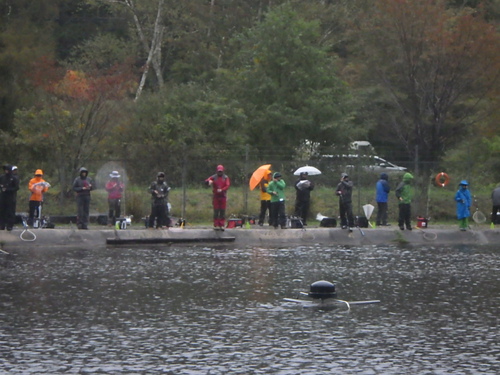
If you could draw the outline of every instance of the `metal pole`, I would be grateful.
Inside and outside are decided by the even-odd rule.
[[[183,159],[182,174],[182,193],[182,220],[186,220],[186,211],[187,193],[186,184],[187,164],[187,156],[186,145],[184,145]]]
[[[248,215],[248,198],[249,188],[248,183],[245,183],[248,175],[249,150],[249,146],[247,143],[245,150],[245,157],[244,174],[244,178],[245,180],[243,186],[244,184],[244,209],[245,215]]]

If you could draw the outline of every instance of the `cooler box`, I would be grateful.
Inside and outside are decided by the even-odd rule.
[[[421,217],[417,217],[417,227],[420,228],[427,228],[428,226],[428,220],[425,218]]]
[[[227,222],[227,228],[230,228],[243,227],[243,219],[229,219]]]
[[[301,219],[299,218],[290,218],[290,228],[303,228],[303,224]]]
[[[366,217],[362,216],[356,216],[355,219],[355,226],[362,228],[368,228],[368,220]]]
[[[333,228],[337,226],[337,222],[335,218],[331,218],[327,217],[329,218],[323,218],[320,223],[320,227],[328,227]]]

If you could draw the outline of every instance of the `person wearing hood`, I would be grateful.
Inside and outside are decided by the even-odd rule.
[[[376,226],[390,226],[387,221],[388,203],[388,199],[389,193],[391,189],[388,180],[388,175],[385,173],[381,173],[380,178],[376,184],[376,197],[377,207]]]
[[[347,173],[342,173],[340,181],[336,188],[336,194],[339,198],[339,211],[342,230],[349,227],[349,231],[352,232],[354,224],[354,218],[352,208],[352,198],[353,182],[349,180],[349,177]]]
[[[498,184],[494,190],[493,190],[491,195],[492,205],[491,220],[491,224],[493,225],[497,224],[499,219],[500,219],[500,184]]]
[[[271,211],[270,224],[276,229],[281,225],[281,229],[286,229],[286,221],[285,198],[285,192],[284,192],[286,185],[285,181],[283,180],[280,172],[274,172],[272,181],[269,184],[267,190],[271,197]]]
[[[149,217],[148,228],[154,228],[156,218],[156,227],[157,229],[161,227],[168,229],[170,225],[170,220],[168,210],[168,195],[170,188],[167,183],[165,179],[165,172],[158,172],[157,176],[157,180],[151,183],[149,190],[152,196],[151,213]]]
[[[461,180],[458,190],[455,195],[456,206],[457,218],[459,222],[459,229],[462,231],[466,231],[468,227],[468,219],[470,215],[470,208],[472,204],[472,197],[470,192],[468,188],[469,183],[465,180]]]
[[[399,212],[398,223],[400,230],[404,230],[406,225],[406,230],[412,230],[411,223],[411,204],[414,194],[412,184],[413,179],[413,175],[407,172],[403,175],[403,179],[400,183],[396,189],[395,193],[397,198],[399,202]]]
[[[260,189],[260,212],[258,224],[259,226],[263,226],[265,219],[266,213],[270,214],[269,215],[269,222],[270,224],[271,210],[270,212],[271,206],[271,202],[270,204],[271,197],[267,190],[269,183],[272,179],[272,173],[269,169],[266,174],[262,179],[259,185]]]
[[[118,171],[112,171],[109,176],[110,180],[105,184],[105,189],[108,193],[108,225],[114,225],[116,221],[121,215],[121,200],[124,189],[124,185],[120,178],[121,177]]]
[[[310,203],[310,194],[314,187],[314,183],[308,179],[308,172],[301,172],[299,178],[295,184],[296,193],[295,208],[295,216],[300,217],[303,225],[307,227],[307,217],[309,213]]]
[[[218,165],[216,169],[216,173],[205,180],[205,182],[207,185],[212,187],[213,197],[213,208],[214,212],[213,219],[213,223],[214,229],[224,230],[225,222],[225,214],[227,203],[227,191],[230,186],[230,180],[228,176],[224,173],[224,165]]]
[[[31,193],[29,203],[29,208],[28,225],[33,226],[35,217],[40,219],[40,210],[43,200],[43,195],[49,188],[50,184],[46,182],[43,178],[43,172],[41,169],[37,169],[34,174],[34,177],[30,180],[28,184],[28,188]]]
[[[12,165],[3,165],[4,174],[0,175],[0,230],[5,230],[12,231],[15,222],[16,202],[17,192],[19,189],[19,180],[16,174],[12,174]]]
[[[78,229],[88,229],[91,194],[91,190],[93,190],[93,183],[92,179],[88,175],[88,171],[85,167],[81,167],[79,171],[79,176],[74,179],[73,185],[73,189],[76,193],[77,213],[77,225]]]

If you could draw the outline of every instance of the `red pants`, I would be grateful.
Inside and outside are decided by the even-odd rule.
[[[214,213],[213,220],[214,226],[220,227],[224,227],[225,225],[225,214],[227,199],[226,197],[214,197],[213,200],[213,205]]]

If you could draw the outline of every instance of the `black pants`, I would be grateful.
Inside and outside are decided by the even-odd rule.
[[[119,199],[108,199],[109,214],[108,212],[109,223],[114,225],[116,221],[116,219],[120,217],[121,213],[121,199],[117,198]]]
[[[339,204],[340,218],[341,222],[341,226],[344,227],[348,226],[349,227],[353,227],[354,225],[354,220],[352,208],[352,202],[342,202],[342,200]]]
[[[90,195],[77,195],[76,199],[77,205],[77,225],[79,229],[87,229],[87,228],[89,221],[89,215],[90,203],[91,199]]]
[[[29,210],[28,225],[33,226],[34,218],[39,218],[40,214],[41,201],[37,201],[31,200],[29,202]]]
[[[270,225],[274,226],[276,228],[280,225],[282,228],[286,227],[285,201],[280,201],[276,202],[271,202],[271,210]]]
[[[6,193],[0,193],[0,230],[5,230],[3,229],[12,230],[15,222],[16,202],[16,197],[14,194]]]
[[[155,217],[156,219],[156,228],[158,228],[164,226],[170,226],[170,220],[168,216],[168,210],[166,204],[152,204],[151,209],[151,213],[149,217],[149,222],[147,226],[151,228],[155,226]]]
[[[307,218],[309,211],[310,205],[310,201],[308,200],[296,200],[295,205],[295,216],[299,217],[302,219],[302,223],[303,225],[307,225]]]
[[[260,203],[260,212],[258,224],[261,225],[263,225],[264,224],[266,212],[270,213],[269,214],[269,223],[271,214],[270,211],[271,207],[271,203],[270,200],[261,200]]]
[[[401,229],[403,229],[405,224],[407,229],[411,229],[411,204],[401,203],[399,205],[399,213],[398,224]]]
[[[495,204],[492,208],[491,219],[491,223],[497,224],[497,220],[500,220],[500,216],[499,214],[497,218],[497,212],[499,212],[500,210],[500,206],[495,206]]]
[[[387,225],[387,219],[388,203],[386,202],[377,202],[378,210],[377,209],[376,225],[380,226],[381,225]]]

